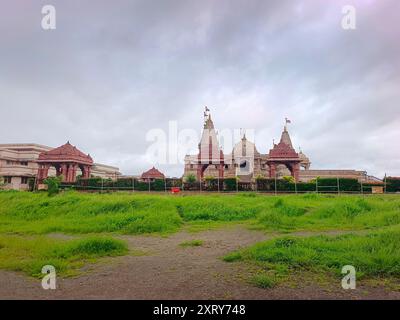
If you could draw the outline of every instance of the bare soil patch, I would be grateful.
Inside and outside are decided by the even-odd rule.
[[[58,279],[56,290],[42,290],[40,280],[30,278],[16,272],[0,271],[0,299],[7,299],[400,299],[400,292],[382,285],[360,284],[356,290],[345,291],[341,288],[340,281],[333,281],[321,285],[319,281],[308,276],[295,284],[283,285],[270,289],[260,289],[248,283],[248,277],[253,268],[245,263],[229,263],[222,261],[221,257],[232,251],[264,240],[268,238],[263,232],[246,230],[243,226],[206,231],[193,234],[183,231],[167,237],[145,236],[119,236],[127,242],[133,253],[128,256],[104,259],[98,264],[87,267],[83,274],[75,278]],[[180,243],[192,240],[203,240],[203,245],[182,247]],[[141,251],[145,254],[136,254]]]

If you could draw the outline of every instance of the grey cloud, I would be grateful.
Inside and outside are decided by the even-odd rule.
[[[151,128],[167,128],[169,120],[178,120],[180,128],[202,129],[202,106],[210,105],[217,128],[231,128],[248,127],[256,130],[256,142],[259,152],[268,152],[273,138],[279,138],[284,116],[292,119],[291,133],[294,144],[300,146],[318,168],[347,168],[366,169],[373,175],[385,174],[400,175],[399,163],[400,149],[393,147],[400,138],[399,91],[400,70],[399,21],[400,4],[397,0],[369,1],[352,1],[357,10],[357,30],[345,31],[340,27],[341,9],[348,1],[327,2],[323,0],[307,1],[185,1],[181,0],[155,1],[52,1],[57,10],[57,31],[45,32],[40,27],[40,9],[47,1],[6,0],[2,5],[0,16],[0,112],[2,123],[0,130],[0,142],[34,142],[56,146],[69,140],[94,156],[95,160],[119,166],[125,174],[139,173],[153,164],[145,161],[144,154],[148,146],[144,136]],[[172,176],[182,175],[182,165],[163,165],[162,169]]]

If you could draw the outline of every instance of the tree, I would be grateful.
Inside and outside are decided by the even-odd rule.
[[[294,183],[295,181],[294,177],[292,176],[283,176],[283,180],[289,183]]]
[[[44,184],[46,184],[48,188],[48,194],[49,196],[53,196],[59,193],[59,187],[62,180],[62,176],[57,176],[59,177],[50,177],[44,180]]]
[[[197,180],[195,175],[194,174],[190,174],[185,177],[185,181],[188,183],[195,183],[196,181]]]

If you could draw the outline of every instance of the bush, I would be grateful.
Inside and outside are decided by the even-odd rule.
[[[238,178],[228,178],[223,180],[224,190],[229,191],[236,191],[238,180]]]
[[[62,180],[62,176],[57,176],[59,177],[50,177],[44,180],[44,184],[46,184],[48,188],[48,194],[49,196],[53,196],[59,193],[60,188],[60,184]]]
[[[195,175],[194,174],[190,174],[185,177],[185,182],[190,183],[195,183],[197,180]]]
[[[389,192],[400,192],[400,177],[388,177],[386,180],[386,191]]]
[[[154,191],[165,191],[166,187],[166,181],[162,179],[157,179],[153,182],[151,182],[151,190]]]

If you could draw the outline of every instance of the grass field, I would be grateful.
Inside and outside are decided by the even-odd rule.
[[[179,196],[118,193],[110,194],[83,194],[68,192],[52,197],[44,193],[35,193],[4,191],[0,193],[0,268],[21,271],[34,276],[40,275],[41,265],[53,264],[65,275],[72,274],[86,262],[92,262],[101,257],[126,254],[128,250],[124,243],[115,239],[115,235],[130,235],[145,234],[168,235],[184,228],[193,231],[240,223],[251,229],[261,230],[276,235],[273,239],[227,255],[225,261],[244,261],[258,265],[265,271],[253,277],[254,283],[262,287],[271,287],[280,279],[284,279],[290,270],[302,270],[340,274],[341,267],[347,264],[354,265],[362,277],[400,277],[400,197],[393,195],[378,196],[334,195],[318,195],[314,194],[271,196],[253,194],[219,195],[215,194]],[[50,237],[55,233],[80,235],[78,240],[64,240]],[[348,231],[352,234],[315,236],[312,232],[336,231]],[[192,243],[183,243],[182,247],[203,245],[199,240]],[[287,233],[312,233],[308,236]]]

